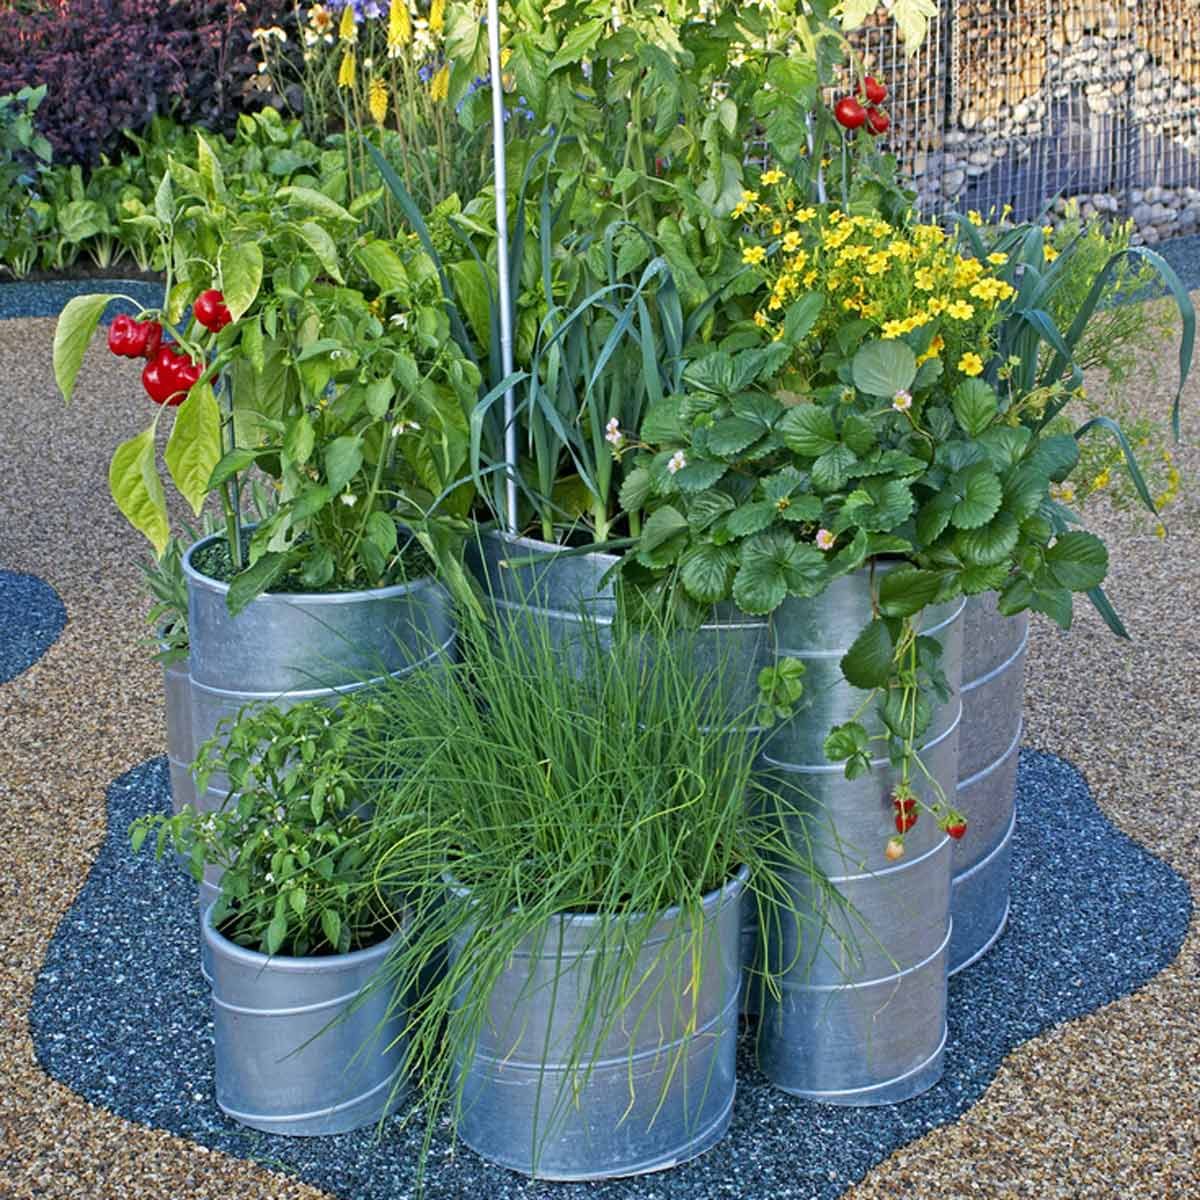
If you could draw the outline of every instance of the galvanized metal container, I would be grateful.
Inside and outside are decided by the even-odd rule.
[[[1029,613],[1006,618],[997,611],[995,593],[969,598],[964,617],[963,683],[957,806],[968,819],[967,834],[952,847],[952,881],[951,904],[954,926],[950,952],[950,974],[972,964],[990,948],[1002,932],[1008,918],[1012,836],[1015,826],[1015,793],[1023,714],[1025,661],[1029,629]]]
[[[239,947],[213,928],[210,909],[204,913],[203,933],[211,974],[217,1102],[222,1111],[243,1125],[277,1135],[318,1136],[345,1132],[377,1122],[399,1098],[398,1082],[405,1049],[402,1037],[406,1019],[392,989],[372,982],[401,933],[371,948],[344,955],[305,958],[273,957]]]
[[[665,1169],[698,1156],[718,1142],[729,1127],[736,1084],[735,1066],[740,980],[739,920],[748,871],[744,868],[729,884],[705,897],[700,973],[680,940],[679,909],[665,910],[643,948],[632,974],[642,985],[590,1047],[579,1048],[579,1015],[587,1009],[590,981],[597,962],[600,919],[586,914],[569,914],[553,919],[543,938],[530,939],[495,983],[483,1029],[471,1061],[457,1065],[464,1088],[459,1134],[465,1143],[487,1160],[540,1179],[577,1181],[636,1175]]]
[[[251,702],[271,702],[286,706],[310,699],[333,704],[340,697],[373,685],[386,677],[402,677],[451,652],[455,641],[451,601],[442,586],[429,577],[386,588],[340,593],[259,595],[236,618],[230,615],[226,601],[229,586],[200,573],[192,566],[197,549],[214,539],[204,539],[187,551],[182,564],[188,582],[192,732],[196,749],[214,733],[218,722]],[[196,797],[201,811],[219,810],[228,796],[228,779],[213,775],[205,794]],[[202,907],[216,899],[220,875],[208,872],[201,890]]]
[[[186,658],[163,667],[168,760],[173,813],[178,813],[187,805],[195,805],[195,787],[191,772],[194,755],[191,715],[189,663]]]
[[[779,656],[800,658],[806,664],[805,693],[795,714],[769,741],[761,768],[796,805],[813,849],[816,867],[827,876],[835,897],[798,873],[789,880],[791,911],[778,911],[763,932],[766,966],[782,980],[781,997],[764,992],[758,1036],[761,1068],[779,1088],[810,1099],[849,1106],[894,1103],[923,1092],[940,1078],[946,1031],[946,972],[949,943],[950,841],[926,814],[906,835],[904,858],[890,862],[883,852],[895,829],[891,793],[900,776],[884,756],[874,761],[870,775],[848,782],[840,765],[827,762],[822,743],[830,728],[853,717],[865,696],[842,678],[839,661],[871,615],[869,576],[866,569],[837,581],[818,599],[785,601],[774,617]],[[955,694],[936,710],[919,754],[932,776],[952,799],[957,778],[963,604],[961,600],[925,611],[921,631],[943,644],[942,665]],[[875,733],[877,720],[869,710],[859,718]]]

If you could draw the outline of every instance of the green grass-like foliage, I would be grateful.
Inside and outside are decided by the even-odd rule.
[[[408,939],[390,958],[387,969],[400,995],[416,996],[409,1011],[408,1076],[423,1087],[428,1132],[443,1114],[461,1115],[463,1075],[454,1065],[468,1063],[488,1020],[493,985],[513,964],[518,946],[555,952],[559,916],[588,913],[598,952],[589,964],[576,1035],[565,1057],[571,1088],[541,1076],[542,1129],[534,1135],[533,1158],[586,1083],[601,1044],[618,1021],[656,1020],[667,988],[675,1029],[660,1029],[663,1044],[693,1028],[694,988],[717,944],[702,923],[702,898],[749,866],[751,883],[744,903],[771,905],[774,920],[787,913],[784,870],[815,876],[799,820],[752,776],[757,741],[745,732],[733,731],[717,668],[703,669],[685,638],[657,631],[614,631],[610,647],[599,629],[585,625],[569,647],[557,644],[547,623],[532,616],[488,630],[467,624],[458,663],[389,684],[371,695],[385,736],[364,759],[381,786],[369,839],[381,894],[406,894],[411,902]],[[530,987],[530,1029],[539,1042],[556,988]],[[664,942],[647,943],[666,909],[675,909],[671,934]],[[687,1042],[666,1054],[669,1074],[681,1067]],[[445,959],[445,972],[431,982],[429,968]],[[564,980],[571,964],[565,959],[554,984]]]

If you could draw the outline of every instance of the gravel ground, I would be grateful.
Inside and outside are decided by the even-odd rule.
[[[532,1200],[620,1200],[631,1197],[714,1199],[728,1195],[731,1182],[741,1198],[835,1200],[877,1163],[924,1133],[951,1122],[979,1099],[1010,1049],[1051,1027],[1131,993],[1174,959],[1190,918],[1191,900],[1185,881],[1103,819],[1076,770],[1054,756],[1028,750],[1020,766],[1012,912],[1007,930],[988,957],[950,982],[945,1078],[921,1097],[898,1106],[865,1109],[820,1107],[779,1093],[753,1068],[749,1046],[744,1047],[733,1125],[725,1141],[691,1164],[652,1178],[588,1186],[532,1185],[439,1137],[431,1149],[428,1200],[463,1200],[478,1196]],[[35,988],[29,1021],[39,1062],[47,1073],[103,1108],[243,1158],[267,1158],[346,1200],[383,1200],[412,1194],[423,1123],[420,1117],[405,1130],[397,1119],[378,1140],[373,1129],[315,1141],[272,1137],[239,1128],[215,1106],[208,994],[198,969],[200,951],[193,886],[172,861],[131,855],[125,830],[136,815],[170,811],[169,781],[161,757],[126,774],[109,788],[108,835],[81,893],[53,937]],[[1088,901],[1103,892],[1120,902],[1101,906]]]
[[[0,1194],[22,1197],[317,1198],[321,1191],[252,1163],[120,1118],[47,1077],[38,1065],[29,1023],[34,986],[57,928],[80,892],[105,840],[105,795],[112,781],[163,752],[161,682],[143,641],[145,603],[135,564],[144,547],[108,502],[105,479],[110,450],[149,419],[133,365],[92,349],[70,412],[55,394],[49,364],[53,322],[23,319],[2,326],[0,373],[14,399],[0,407],[0,442],[6,452],[0,562],[6,570],[38,575],[57,589],[71,619],[41,660],[3,686],[0,803]],[[1200,943],[1194,917],[1177,959],[1139,991],[1085,1016],[1079,1007],[1048,1016],[1060,1023],[1007,1054],[981,1098],[954,1122],[901,1145],[891,1137],[878,1139],[888,1157],[845,1194],[850,1197],[1181,1197],[1200,1195],[1200,1018],[1196,1001]],[[1200,837],[1190,770],[1200,706],[1200,637],[1192,602],[1200,583],[1200,514],[1193,496],[1174,509],[1170,538],[1160,543],[1142,518],[1101,510],[1088,514],[1114,550],[1109,589],[1134,638],[1117,643],[1084,605],[1069,636],[1037,620],[1030,651],[1027,744],[1075,762],[1102,811],[1120,829],[1159,855],[1199,893]],[[1179,902],[1155,883],[1120,883],[1112,860],[1091,848],[1084,822],[1066,809],[1065,847],[1079,850],[1093,869],[1087,896],[1075,896],[1071,915],[1112,908],[1113,897],[1149,900],[1155,925]],[[820,1195],[795,1167],[760,1176],[765,1195]],[[813,1111],[783,1098],[784,1134],[798,1144],[813,1136]],[[746,1195],[739,1181],[766,1167],[740,1163],[721,1179],[722,1195]],[[864,1167],[876,1154],[870,1134],[842,1127]],[[650,1200],[665,1193],[666,1176],[628,1185],[626,1194]],[[1161,415],[1170,400],[1166,385],[1145,385],[1147,410]],[[1200,382],[1193,380],[1185,397],[1185,438],[1193,433]],[[1177,454],[1187,485],[1193,483],[1199,458],[1189,443]],[[495,1195],[481,1174],[467,1173],[461,1195]],[[1124,943],[1108,950],[1119,967],[1127,955]],[[1015,1018],[1029,1018],[1027,998]]]

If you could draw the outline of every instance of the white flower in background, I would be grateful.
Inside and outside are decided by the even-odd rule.
[[[624,436],[620,429],[618,418],[612,417],[606,425],[605,440],[615,448],[620,448],[624,442]]]
[[[405,420],[403,419],[396,422],[392,428],[392,437],[399,437],[407,431],[411,431],[415,432],[420,430],[420,424],[414,420]]]
[[[892,406],[897,412],[903,413],[908,411],[912,405],[912,397],[910,392],[905,389],[900,389],[893,395]]]
[[[400,312],[392,315],[389,319],[389,323],[393,326],[402,329],[408,329],[409,312]]]
[[[339,498],[342,504],[349,508],[353,508],[357,503],[358,497],[351,492],[347,491],[341,494]]]
[[[265,877],[265,882],[269,884],[274,882],[275,880],[274,874],[272,872],[268,872]]]
[[[816,545],[823,551],[831,550],[837,537],[830,531],[821,527],[816,534]]]
[[[669,475],[673,475],[688,465],[683,450],[678,450],[669,461],[666,468]]]

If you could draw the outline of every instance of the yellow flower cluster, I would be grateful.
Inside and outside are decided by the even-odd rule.
[[[740,258],[760,276],[760,297],[753,314],[756,326],[782,337],[786,308],[806,292],[823,293],[826,303],[812,335],[821,343],[851,316],[870,322],[884,339],[900,339],[912,334],[922,362],[941,357],[947,369],[972,378],[982,373],[988,353],[990,333],[1000,318],[1000,305],[1014,296],[1014,288],[994,273],[1008,262],[1006,254],[994,253],[984,260],[961,255],[951,237],[938,225],[920,224],[899,227],[881,217],[798,205],[793,186],[781,170],[771,169],[760,175],[759,190],[744,190],[731,214],[747,231]]]

